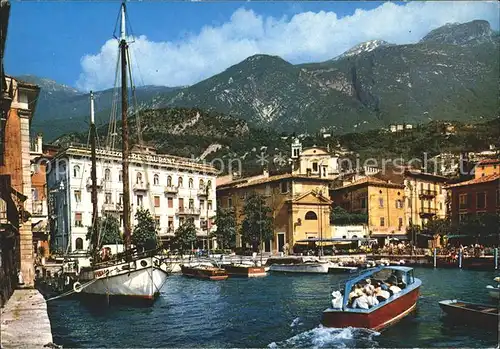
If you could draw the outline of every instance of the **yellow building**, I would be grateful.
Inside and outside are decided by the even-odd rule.
[[[406,238],[406,228],[404,202],[404,185],[393,183],[376,178],[368,176],[357,181],[331,190],[330,193],[334,206],[339,206],[352,213],[364,213],[368,215],[368,229],[372,238],[379,238],[382,244],[389,237]]]
[[[484,159],[477,164],[475,168],[475,177],[476,179],[481,177],[499,174],[500,172],[500,159]]]
[[[290,174],[285,174],[270,176],[266,174],[263,175],[227,181],[217,185],[217,200],[221,208],[234,208],[238,229],[243,219],[242,214],[246,197],[254,192],[264,196],[266,203],[271,209],[273,218],[274,240],[264,242],[263,247],[265,252],[281,252],[286,243],[292,249],[296,241],[311,238],[330,238],[330,210],[331,202],[328,196],[328,186],[329,180],[322,178]],[[236,243],[237,247],[241,247],[241,240],[238,233]]]

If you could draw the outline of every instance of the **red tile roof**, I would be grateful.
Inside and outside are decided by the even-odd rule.
[[[500,179],[500,174],[494,174],[492,175],[484,176],[470,180],[454,184],[451,184],[445,188],[449,188],[461,186],[472,185],[490,182]]]
[[[480,165],[497,164],[500,163],[500,159],[485,159],[483,160],[482,160],[477,164]]]

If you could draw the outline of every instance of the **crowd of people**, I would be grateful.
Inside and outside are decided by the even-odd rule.
[[[354,285],[348,296],[348,307],[362,309],[368,309],[379,304],[380,302],[384,302],[392,296],[402,291],[402,289],[406,287],[404,280],[393,274],[385,281],[367,279]],[[333,298],[332,302],[333,308],[342,309],[343,298],[342,293],[338,291],[334,291],[332,294]]]

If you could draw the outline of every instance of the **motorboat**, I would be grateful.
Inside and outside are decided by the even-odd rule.
[[[494,306],[490,305],[473,303],[457,300],[444,300],[439,302],[440,308],[455,322],[465,323],[478,326],[495,327],[499,325],[499,305]]]
[[[321,322],[323,326],[328,327],[341,328],[350,327],[365,328],[377,331],[383,330],[401,320],[415,310],[420,292],[421,280],[413,276],[413,268],[400,266],[381,266],[376,268],[366,270],[347,281],[332,293],[332,306],[323,312]],[[388,289],[386,299],[374,301],[371,306],[360,307],[361,303],[356,298],[366,297],[363,292],[356,297],[350,297],[355,290],[360,290],[368,284],[374,286],[379,284]]]
[[[221,268],[211,265],[200,263],[201,264],[180,265],[182,274],[188,277],[196,278],[200,279],[216,281],[226,280],[229,276],[225,269]]]
[[[230,277],[255,277],[266,276],[267,274],[264,266],[232,263],[232,264],[223,265],[222,267],[226,270]]]
[[[495,276],[494,281],[498,282],[496,287],[489,285],[486,286],[489,296],[496,299],[500,299],[500,277],[496,277]]]
[[[269,267],[269,271],[273,272],[296,273],[303,273],[324,274],[328,274],[330,267],[334,265],[330,262],[317,259],[306,259],[302,257],[297,258],[291,257],[289,258],[269,258],[266,263]]]

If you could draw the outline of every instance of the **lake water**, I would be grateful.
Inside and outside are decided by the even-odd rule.
[[[231,278],[225,281],[213,282],[186,278],[180,275],[172,275],[163,288],[160,297],[152,307],[144,308],[121,306],[94,308],[75,300],[52,301],[48,303],[55,343],[68,347],[241,347],[293,348],[400,347],[495,347],[498,340],[498,332],[452,324],[442,313],[437,302],[444,299],[458,299],[482,303],[491,302],[485,290],[486,284],[492,284],[496,273],[453,269],[435,269],[415,268],[415,276],[422,280],[421,295],[415,313],[381,334],[361,329],[337,329],[323,328],[319,325],[322,311],[330,305],[332,289],[345,275],[288,275],[272,274],[266,277],[246,279]]]

